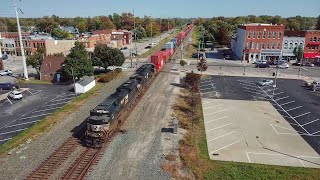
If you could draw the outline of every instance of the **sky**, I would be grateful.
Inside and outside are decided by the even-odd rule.
[[[258,0],[21,0],[23,1],[16,0],[18,5],[23,11],[25,13],[21,17],[39,17],[55,15],[62,17],[74,17],[79,16],[84,17],[114,14],[113,13],[131,12],[135,9],[135,15],[142,17],[145,15],[156,17],[161,17],[165,18],[170,17],[179,17],[183,18],[198,17],[202,17],[207,18],[221,16],[229,17],[253,15],[279,15],[283,17],[289,17],[298,15],[303,16],[308,16],[317,17],[320,13],[320,0],[270,0],[266,1]],[[13,3],[14,0],[0,0],[0,17],[11,17],[15,16],[14,12]]]

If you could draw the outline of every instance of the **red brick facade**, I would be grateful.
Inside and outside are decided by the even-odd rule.
[[[320,57],[320,31],[318,30],[307,30],[309,31],[305,31],[305,41],[304,54],[304,58],[309,59],[319,59]]]
[[[61,76],[61,67],[65,60],[65,57],[60,57],[48,56],[44,58],[44,59],[40,69],[40,79],[42,80],[55,82],[60,80]]]

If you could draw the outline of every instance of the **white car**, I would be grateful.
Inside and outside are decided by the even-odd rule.
[[[5,75],[11,76],[13,74],[12,70],[5,70],[1,72],[0,71],[0,76],[7,76]]]
[[[23,97],[22,93],[16,90],[12,91],[8,94],[8,97],[14,100],[19,100],[23,98]]]
[[[284,63],[282,64],[277,66],[278,68],[283,69],[288,69],[289,67],[290,66],[286,63]]]
[[[263,86],[269,85],[273,85],[274,81],[273,83],[273,80],[263,79],[263,80],[258,82],[258,85]]]

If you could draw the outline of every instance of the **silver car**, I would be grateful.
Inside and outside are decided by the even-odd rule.
[[[257,84],[261,86],[272,85],[273,85],[274,81],[273,83],[273,80],[263,79],[263,80],[258,82]]]

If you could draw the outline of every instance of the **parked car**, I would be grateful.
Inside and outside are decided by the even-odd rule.
[[[145,47],[145,49],[149,49],[153,48],[149,45]]]
[[[0,90],[8,90],[19,89],[19,86],[12,83],[6,82],[8,83],[0,83]]]
[[[290,66],[286,63],[278,65],[277,66],[278,68],[283,69],[288,69],[289,67]]]
[[[128,49],[128,47],[121,47],[120,50],[124,50]]]
[[[0,71],[0,76],[7,76],[5,75],[10,76],[13,74],[12,70],[5,70],[1,72]]]
[[[261,64],[256,64],[256,67],[259,68],[269,68],[270,67],[268,63],[259,63]]]
[[[258,82],[257,84],[261,86],[272,85],[273,85],[274,82],[272,81],[274,80],[264,79],[263,80]]]
[[[257,65],[258,64],[264,63],[265,64],[268,62],[264,60],[257,60],[252,63]]]
[[[305,66],[314,67],[314,64],[309,62],[305,63]]]
[[[12,91],[8,94],[8,96],[9,98],[15,100],[19,100],[23,98],[23,97],[22,93],[16,90]]]
[[[304,65],[299,62],[296,62],[291,64],[294,66],[302,66]]]

